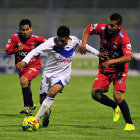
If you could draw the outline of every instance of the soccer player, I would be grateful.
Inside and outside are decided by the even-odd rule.
[[[79,46],[81,42],[78,38],[74,36],[70,36],[70,31],[68,27],[64,26],[60,26],[57,31],[57,35],[58,36],[49,38],[48,40],[29,53],[22,61],[17,64],[17,67],[20,69],[24,68],[34,56],[37,56],[42,53],[47,53],[48,58],[47,59],[46,68],[45,68],[43,73],[42,78],[40,89],[40,93],[45,100],[43,102],[36,116],[38,120],[45,114],[45,116],[43,119],[43,125],[44,127],[48,126],[50,113],[50,108],[52,105],[54,101],[54,99],[57,94],[57,93],[62,92],[63,88],[69,83],[70,77],[72,60],[75,52]],[[98,51],[92,47],[88,45],[86,45],[86,49],[95,55],[99,55]]]
[[[15,54],[15,64],[16,64],[22,60],[28,53],[46,40],[45,38],[39,35],[32,33],[32,25],[30,20],[28,19],[24,19],[19,22],[19,32],[12,35],[5,47],[6,53],[7,55],[11,55]],[[22,89],[24,104],[24,108],[19,112],[22,114],[31,115],[33,110],[37,107],[36,106],[33,102],[32,95],[31,86],[31,82],[40,72],[41,66],[40,59],[40,55],[36,55],[38,56],[33,57],[28,64],[22,71],[18,69],[18,74],[20,78],[20,82]]]
[[[123,98],[123,94],[126,90],[126,82],[128,70],[128,63],[130,62],[132,55],[132,50],[128,35],[122,27],[122,19],[121,15],[120,15],[116,13],[112,14],[108,20],[108,24],[94,24],[88,25],[83,34],[82,43],[79,49],[80,53],[84,53],[86,52],[85,47],[88,39],[90,35],[94,34],[96,35],[100,35],[100,51],[103,51],[108,52],[108,58],[106,59],[99,59],[99,72],[96,78],[92,87],[92,98],[96,101],[100,102],[100,103],[113,108],[113,121],[116,122],[119,120],[119,113],[121,109],[121,111],[126,123],[124,130],[135,130],[135,126],[133,124],[130,114],[129,108],[126,102]],[[104,93],[108,91],[109,87],[109,86],[112,81],[114,86],[113,95],[115,101],[111,100],[110,98],[103,94]]]

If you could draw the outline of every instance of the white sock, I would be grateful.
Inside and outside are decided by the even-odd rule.
[[[43,102],[36,116],[36,117],[38,120],[46,113],[50,114],[48,113],[50,112],[49,109],[53,103],[54,102],[54,98],[51,98],[47,96],[45,100]]]

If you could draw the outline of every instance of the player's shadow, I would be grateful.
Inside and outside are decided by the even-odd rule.
[[[20,114],[0,114],[0,117],[13,117],[22,118],[24,117]]]
[[[99,126],[95,125],[91,126],[83,125],[79,125],[71,124],[73,125],[68,124],[70,125],[58,124],[50,124],[48,125],[53,126],[57,127],[57,125],[60,129],[60,126],[66,127],[64,126],[69,127],[82,128],[93,128],[106,129],[115,129],[113,127],[103,126]],[[42,124],[41,126],[40,124],[40,128],[43,128]]]

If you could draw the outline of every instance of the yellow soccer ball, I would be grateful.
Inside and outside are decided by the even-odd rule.
[[[25,118],[24,119],[22,122],[22,129],[25,131],[36,131],[39,127],[39,122],[37,118],[33,116],[29,116]]]

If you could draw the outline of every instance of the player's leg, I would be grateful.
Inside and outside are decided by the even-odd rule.
[[[91,91],[92,95],[92,98],[96,101],[100,102],[100,103],[113,108],[114,110],[117,106],[117,103],[109,98],[109,97],[103,94],[105,92],[107,92],[110,84],[110,80],[109,82],[108,77],[101,73],[99,73],[96,78],[92,87],[92,93]]]
[[[96,101],[97,101],[104,105],[111,107],[114,109],[117,107],[117,103],[109,98],[109,97],[103,94],[104,90],[103,88],[92,88],[92,98]]]
[[[29,101],[29,107],[31,110],[32,111],[36,109],[36,106],[33,101],[32,96],[31,86],[29,86],[30,88]],[[30,84],[29,83],[29,85],[30,85]]]
[[[132,121],[129,108],[127,103],[126,102],[123,98],[123,92],[121,91],[114,90],[114,94],[113,92],[114,98],[118,104],[121,110],[123,116],[126,123],[126,125],[124,129],[125,130],[135,130],[135,128]]]
[[[50,88],[50,89],[48,93],[48,95],[44,101],[43,102],[36,116],[36,118],[41,119],[42,116],[46,114],[44,113],[47,113],[49,117],[50,113],[50,108],[52,105],[54,101],[54,99],[58,92],[59,93],[63,88],[64,87],[60,84],[56,84],[54,85]]]
[[[44,100],[40,109],[37,114],[37,118],[39,119],[43,116],[43,125],[44,127],[48,126],[49,122],[49,119],[51,111],[50,108],[53,103],[54,99],[54,98],[58,92],[62,92],[63,89],[66,84],[68,84],[68,83],[70,79],[70,77],[64,74],[62,75],[63,74],[57,75],[59,74],[52,76],[51,78],[45,77],[45,75],[43,76],[42,81],[41,87],[40,90],[41,93],[46,93],[47,95],[46,99]],[[43,110],[44,110],[43,107],[44,109],[45,107],[45,111],[40,111]],[[44,112],[46,111],[46,113]],[[44,116],[43,114],[44,114],[45,114]]]
[[[24,113],[28,115],[29,111],[30,113],[29,108],[29,103],[30,91],[30,87],[28,86],[29,82],[28,78],[24,76],[23,75],[20,79],[20,83],[22,88],[23,98],[24,103],[24,107],[20,112],[22,115]]]
[[[114,90],[113,94],[114,98],[119,106],[121,110],[121,111],[126,123],[126,128],[125,126],[124,130],[135,130],[135,128],[132,121],[129,108],[127,103],[126,102],[123,97],[123,94],[126,90],[126,82],[127,74],[125,73],[126,74],[119,75],[114,82]]]
[[[28,109],[26,111],[21,111],[21,113],[24,113],[28,115],[32,115],[32,111],[36,108],[36,106],[33,102],[32,96],[31,85],[31,81],[39,74],[40,70],[40,68],[30,68],[26,70],[25,69],[24,73],[20,79],[20,81],[22,88],[24,102],[27,104],[24,104],[24,108],[23,110],[26,108]]]

